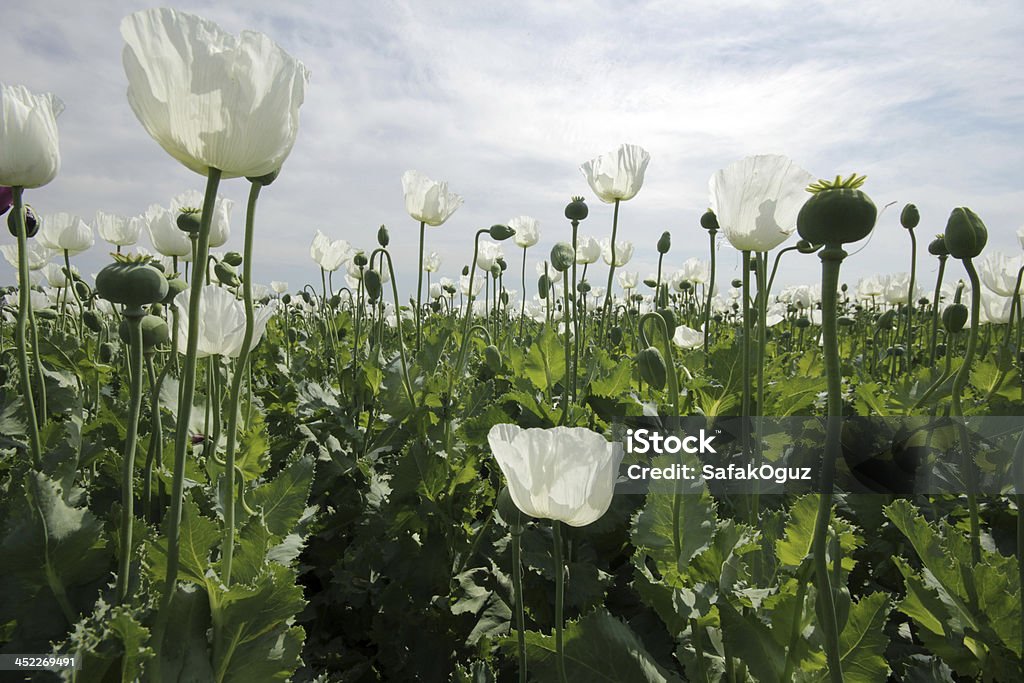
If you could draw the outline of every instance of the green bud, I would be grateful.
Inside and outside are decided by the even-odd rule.
[[[657,312],[665,322],[670,339],[674,334],[677,327],[677,321],[675,313],[671,308],[662,308],[657,310]]]
[[[570,269],[575,261],[575,252],[571,244],[564,242],[557,242],[551,250],[550,259],[551,263],[557,272],[564,272]]]
[[[162,302],[167,305],[171,305],[175,297],[188,288],[188,283],[179,278],[176,278],[168,280],[168,292]]]
[[[223,284],[227,286],[234,287],[238,286],[241,282],[234,267],[224,262],[217,262],[214,267],[214,272],[218,280]]]
[[[82,319],[86,327],[94,332],[99,333],[102,329],[102,323],[99,315],[94,310],[87,310],[83,312]]]
[[[918,226],[920,219],[918,208],[913,204],[906,204],[901,212],[900,219],[901,224],[905,229],[912,230]]]
[[[286,293],[282,295],[281,300],[284,305],[287,306],[291,303],[291,298],[292,298],[290,293]]]
[[[955,303],[946,307],[942,314],[942,321],[945,329],[950,333],[955,333],[961,331],[965,326],[969,317],[969,312],[965,304]]]
[[[503,241],[515,235],[515,230],[506,225],[500,224],[495,224],[490,227],[488,232],[491,238],[496,241]]]
[[[970,208],[960,207],[953,210],[948,220],[944,236],[945,245],[954,258],[963,259],[974,258],[982,252],[987,242],[987,229],[981,219]]]
[[[715,230],[715,231],[720,230],[716,214],[709,208],[700,218],[700,223],[703,228],[710,231]]]
[[[369,269],[364,272],[363,281],[369,301],[373,303],[377,302],[381,296],[382,292],[382,282],[380,274],[374,269]]]
[[[934,256],[940,257],[949,255],[949,251],[946,246],[945,242],[945,238],[943,234],[939,234],[928,244],[928,252]]]
[[[242,256],[238,253],[233,251],[225,254],[222,260],[225,263],[231,266],[236,268],[242,264],[243,260]]]
[[[876,323],[876,327],[883,330],[892,329],[896,318],[896,313],[895,309],[889,309],[882,314],[878,319]]]
[[[484,352],[484,359],[487,366],[493,373],[497,373],[501,371],[503,363],[500,351],[494,344],[485,347]]]
[[[545,273],[539,276],[537,285],[538,287],[538,294],[541,300],[546,300],[550,289],[550,279]]]
[[[389,231],[387,230],[386,226],[382,224],[379,228],[377,232],[377,239],[378,243],[381,247],[385,248],[389,245],[390,241]]]
[[[358,267],[364,267],[368,264],[368,260],[365,254],[360,250],[353,258],[353,263]]]
[[[610,339],[613,345],[617,346],[622,343],[623,337],[623,331],[620,326],[616,326],[611,328],[610,333]]]
[[[652,288],[656,287],[658,283],[656,279],[655,279],[648,278],[643,280],[643,284],[648,287]]]
[[[662,234],[657,243],[657,249],[658,253],[663,255],[669,253],[671,246],[671,236],[670,232],[666,231],[662,233]]]
[[[183,208],[177,217],[176,222],[178,228],[182,231],[191,234],[198,234],[201,227],[201,210],[193,208]]]
[[[653,387],[660,390],[665,387],[667,380],[667,370],[665,361],[660,351],[654,347],[648,347],[637,354],[636,361],[640,376],[642,379]]]
[[[741,288],[742,286],[742,280],[740,279],[733,279],[731,283],[732,287],[737,288]]]
[[[580,282],[577,286],[577,291],[583,294],[588,294],[592,289],[590,283],[584,280]]]
[[[109,342],[103,342],[99,348],[99,358],[101,363],[110,364],[115,354],[115,348],[113,344]]]

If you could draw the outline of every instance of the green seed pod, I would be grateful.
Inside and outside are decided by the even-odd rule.
[[[506,225],[500,224],[495,224],[490,227],[488,231],[491,238],[496,241],[503,241],[515,235],[515,230]]]
[[[912,230],[918,226],[920,219],[919,211],[915,205],[909,203],[903,207],[900,217],[901,224],[905,229]]]
[[[140,323],[142,335],[143,349],[150,350],[169,340],[170,332],[168,325],[162,318],[150,314],[143,317]],[[129,321],[125,319],[121,323],[118,330],[120,338],[126,345],[130,343]]]
[[[231,266],[236,268],[242,264],[243,260],[242,256],[238,253],[233,251],[225,254],[222,260],[225,263]]]
[[[814,193],[798,212],[797,227],[800,237],[812,244],[837,245],[859,241],[867,236],[874,227],[878,210],[873,202],[859,187],[863,179],[855,174],[844,180],[837,177],[836,181],[820,181],[808,189]]]
[[[151,305],[149,309],[149,314],[157,316],[162,316],[164,308],[162,304],[158,302]]]
[[[589,282],[583,279],[577,286],[577,291],[583,294],[587,294],[591,292],[592,288]]]
[[[657,249],[658,253],[663,255],[668,253],[671,248],[671,236],[670,232],[666,231],[662,233],[662,234],[657,243]]]
[[[553,246],[550,256],[551,265],[559,272],[565,272],[571,268],[575,260],[575,252],[571,244],[564,242],[558,242]]]
[[[658,285],[657,280],[649,278],[643,280],[644,285],[650,288],[654,288]]]
[[[364,252],[359,251],[353,258],[353,263],[358,267],[364,267],[368,264],[368,260]]]
[[[492,344],[484,348],[484,359],[487,366],[493,373],[497,373],[501,371],[503,364],[501,353],[497,347]]]
[[[286,293],[282,295],[281,299],[282,303],[286,306],[290,305],[292,298],[290,293]]]
[[[102,330],[102,322],[99,315],[94,310],[85,310],[82,315],[82,320],[85,326],[92,331],[98,333]]]
[[[429,306],[432,312],[437,313],[441,312],[441,306],[440,301],[437,300],[430,302]]]
[[[564,213],[565,217],[572,221],[580,221],[587,218],[589,210],[583,198],[579,196],[573,196],[570,203],[566,207]]]
[[[928,252],[934,256],[940,257],[949,255],[949,251],[946,246],[945,239],[943,234],[939,234],[928,244]]]
[[[385,248],[389,245],[390,241],[389,231],[387,230],[386,226],[382,224],[379,228],[377,232],[377,239],[378,243],[381,247]]]
[[[637,353],[636,361],[640,376],[642,379],[653,387],[660,390],[665,387],[667,380],[667,372],[666,363],[660,351],[654,347],[649,347]]]
[[[622,327],[616,326],[611,328],[610,333],[610,339],[613,345],[617,346],[622,343],[623,337],[623,332]]]
[[[963,304],[955,303],[946,307],[942,314],[942,319],[943,325],[947,332],[952,333],[956,333],[962,330],[965,326],[969,317],[969,313],[968,308]]]
[[[538,279],[538,295],[541,300],[546,300],[549,292],[550,284],[550,278],[545,274],[541,274]]]
[[[103,342],[99,348],[99,358],[101,363],[108,364],[113,360],[115,353],[115,348],[113,344],[109,342]]]
[[[369,301],[373,303],[377,302],[381,296],[382,292],[382,282],[380,274],[374,269],[369,269],[364,272],[363,281]]]
[[[945,246],[949,250],[949,254],[955,258],[964,259],[977,257],[983,250],[987,242],[987,229],[981,219],[971,209],[964,207],[959,207],[953,210],[948,220],[944,236]]]
[[[703,228],[710,231],[715,231],[720,230],[716,215],[710,208],[700,217],[700,223]]]
[[[191,234],[197,235],[201,227],[201,210],[194,208],[183,208],[177,217],[176,222],[178,228],[182,231]]]
[[[217,262],[214,267],[214,272],[217,278],[220,283],[230,287],[237,287],[241,282],[234,267],[224,262]]]
[[[794,323],[797,328],[803,328],[803,329],[811,327],[811,321],[806,317],[801,317],[796,319]]]
[[[500,272],[504,272],[509,267],[503,256],[499,256],[496,260],[496,265],[500,268]]]
[[[510,528],[512,534],[518,535],[523,532],[525,522],[531,518],[520,510],[514,503],[507,487],[503,487],[499,492],[496,498],[495,506],[500,517]]]
[[[179,278],[168,280],[168,293],[162,301],[162,303],[169,306],[177,296],[188,288],[188,284],[183,280]]]
[[[677,320],[675,312],[669,308],[662,308],[657,310],[657,312],[665,322],[667,329],[670,339],[674,334],[677,326]]]
[[[892,329],[896,318],[896,313],[895,309],[889,309],[879,316],[878,320],[876,322],[877,329],[885,330]]]
[[[125,258],[103,268],[96,276],[96,289],[99,296],[113,303],[124,304],[129,310],[161,301],[167,296],[169,287],[166,277],[158,270],[148,264],[148,260],[136,261]]]

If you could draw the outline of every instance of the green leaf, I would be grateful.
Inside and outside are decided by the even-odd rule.
[[[741,615],[727,600],[719,600],[718,607],[723,634],[723,639],[730,654],[737,657],[746,664],[751,674],[759,681],[766,683],[782,680],[782,676],[785,666],[785,648],[779,646],[773,636],[770,628],[762,622],[753,611]]]
[[[648,683],[679,682],[677,677],[657,664],[631,629],[604,610],[598,610],[575,622],[567,624],[563,634],[566,675],[570,683]],[[555,638],[530,631],[526,635],[526,647],[529,671],[534,681],[557,681]],[[506,638],[502,644],[515,656],[516,638]]]
[[[274,535],[283,537],[292,531],[305,509],[313,477],[314,465],[312,458],[307,455],[298,459],[280,472],[273,481],[257,488],[251,493],[250,506],[262,510],[267,527]]]
[[[545,326],[537,336],[534,342],[529,349],[524,360],[523,372],[536,387],[545,391],[552,390],[565,374],[565,358],[564,345],[552,328]]]
[[[889,673],[889,667],[885,659],[884,654],[889,641],[884,631],[884,626],[890,610],[888,595],[881,592],[868,595],[852,605],[845,628],[840,635],[840,654],[844,683],[874,683],[885,680]],[[821,673],[817,680],[824,683],[831,679],[826,671]]]
[[[206,633],[210,626],[210,614],[209,601],[205,589],[192,586],[181,586],[175,593],[170,605],[167,617],[170,625],[158,649],[158,658],[154,665],[160,668],[160,680],[169,683],[184,683],[215,680],[209,657],[209,644]]]
[[[194,502],[186,498],[182,510],[182,518],[179,530],[179,559],[178,580],[185,580],[206,587],[208,582],[206,575],[211,551],[221,541],[221,535],[215,523],[202,516]],[[162,536],[148,544],[149,568],[154,581],[164,581],[167,566],[169,515]]]

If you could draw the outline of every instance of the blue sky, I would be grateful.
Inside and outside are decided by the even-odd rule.
[[[645,276],[656,268],[655,241],[664,229],[674,234],[670,268],[693,256],[707,257],[706,236],[696,223],[707,205],[707,180],[715,171],[748,154],[784,153],[819,178],[855,172],[868,174],[866,189],[879,206],[894,201],[898,206],[883,215],[869,244],[844,265],[844,280],[853,282],[863,274],[908,270],[910,242],[898,222],[899,206],[908,201],[920,206],[920,242],[941,231],[952,207],[968,205],[986,221],[991,248],[1018,254],[1016,229],[1024,223],[1024,73],[1024,13],[1017,2],[862,2],[813,6],[804,2],[571,2],[249,2],[184,2],[176,7],[205,16],[234,33],[249,28],[267,33],[312,70],[298,140],[279,180],[261,196],[254,266],[259,280],[286,279],[293,287],[320,280],[307,250],[316,230],[370,249],[378,225],[388,224],[404,299],[414,291],[417,225],[404,213],[400,177],[413,167],[450,185],[466,202],[446,224],[427,231],[427,248],[442,254],[441,274],[454,277],[470,258],[474,230],[524,213],[540,219],[542,241],[530,251],[531,260],[546,257],[551,245],[571,234],[561,211],[571,194],[584,194],[592,208],[581,232],[603,238],[611,232],[611,208],[594,198],[579,170],[580,164],[625,142],[642,145],[652,156],[643,190],[621,208],[620,234],[637,244],[631,268]],[[148,137],[127,104],[118,25],[123,16],[148,5],[125,1],[86,3],[45,0],[5,10],[5,39],[0,42],[0,80],[58,94],[67,105],[59,124],[64,168],[54,182],[27,197],[40,212],[70,211],[90,220],[97,209],[134,215],[187,189],[202,189],[203,179],[178,164]],[[792,256],[778,276],[782,284],[818,281],[818,259]],[[222,187],[236,202],[230,248],[240,249],[246,183],[236,179]],[[98,270],[107,260],[104,244],[75,260],[85,274]],[[726,243],[719,250],[725,284],[739,259]],[[921,255],[918,266],[926,283],[935,263]],[[506,255],[515,273],[521,256],[509,242]],[[14,272],[2,262],[0,283],[13,283]]]

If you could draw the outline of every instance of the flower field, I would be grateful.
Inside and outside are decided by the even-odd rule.
[[[842,269],[881,221],[870,180],[855,174],[820,181],[783,155],[748,156],[712,174],[707,211],[648,245],[627,240],[631,208],[641,201],[649,153],[627,144],[580,165],[586,196],[567,197],[554,249],[538,254],[539,222],[525,215],[478,229],[448,272],[430,245],[428,226],[443,226],[464,203],[446,184],[411,169],[400,179],[409,235],[419,226],[417,279],[394,272],[391,229],[339,240],[318,231],[310,246],[309,281],[303,288],[253,278],[253,236],[295,142],[308,76],[305,66],[261,33],[230,34],[200,17],[164,9],[131,14],[121,25],[129,104],[147,133],[177,162],[196,173],[197,189],[131,218],[99,211],[94,221],[30,207],[32,193],[59,174],[59,98],[11,85],[0,85],[0,205],[12,238],[1,246],[18,279],[0,292],[0,659],[5,680],[97,682],[430,681],[951,682],[1024,680],[1024,515],[1024,394],[1021,289],[1024,259],[987,249],[988,228],[970,207],[952,208],[942,234],[921,236],[916,206],[899,207],[908,271],[847,282]],[[246,184],[243,248],[226,252],[231,202],[218,194],[224,183]],[[814,263],[821,281],[786,288],[775,283],[780,266],[798,259]],[[96,234],[115,252],[93,278],[78,273],[75,258],[95,246]],[[628,265],[641,252],[657,254],[658,270],[645,280]],[[741,276],[730,284],[716,271],[723,252],[740,258]],[[590,212],[597,201],[612,207],[610,224]]]

